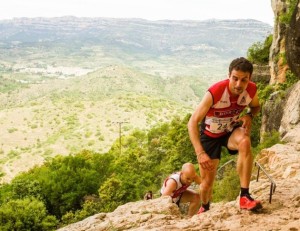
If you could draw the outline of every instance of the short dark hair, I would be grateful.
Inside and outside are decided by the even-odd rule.
[[[229,66],[229,73],[231,73],[233,69],[239,71],[239,70],[245,72],[249,72],[251,76],[253,71],[253,66],[251,62],[245,58],[243,57],[239,57],[241,58],[237,58],[232,61]]]

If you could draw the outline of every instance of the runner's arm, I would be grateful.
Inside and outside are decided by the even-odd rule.
[[[192,143],[195,150],[195,152],[197,156],[204,152],[204,150],[201,144],[199,137],[200,137],[199,130],[199,124],[205,117],[213,102],[212,96],[210,92],[206,92],[202,100],[190,118],[190,119],[188,123],[188,130],[191,142]]]
[[[167,180],[165,189],[164,190],[162,193],[162,196],[171,196],[172,194],[176,189],[177,185],[176,181],[171,178]]]
[[[249,110],[250,108],[249,112],[250,112],[252,117],[253,117],[258,114],[260,110],[260,106],[257,91],[256,93],[249,105]]]

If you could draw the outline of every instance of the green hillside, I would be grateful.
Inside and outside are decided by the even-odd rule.
[[[27,169],[36,164],[42,163],[45,159],[60,154],[64,155],[77,152],[83,149],[87,149],[99,152],[107,152],[111,145],[119,136],[119,122],[122,122],[122,136],[137,129],[148,129],[160,123],[171,121],[175,116],[182,117],[189,113],[198,102],[208,85],[207,81],[200,78],[186,77],[163,78],[142,73],[133,69],[115,65],[92,72],[85,76],[63,79],[49,79],[42,81],[34,81],[30,83],[20,83],[7,93],[0,95],[1,108],[0,115],[1,141],[0,158],[2,170],[5,174],[4,179],[14,176],[18,171]]]

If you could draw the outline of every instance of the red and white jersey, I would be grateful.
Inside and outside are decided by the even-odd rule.
[[[173,191],[171,196],[174,203],[175,203],[180,199],[180,195],[187,190],[187,188],[191,185],[183,185],[180,180],[180,177],[181,173],[179,172],[171,174],[167,179],[166,178],[161,189],[161,193],[162,195],[165,189],[166,185],[166,184],[169,179],[171,179],[175,180],[177,186],[175,190]]]
[[[224,135],[228,132],[232,131],[235,124],[235,120],[239,117],[240,113],[244,110],[245,107],[249,105],[256,93],[257,89],[256,84],[250,81],[247,87],[240,95],[236,96],[232,95],[229,89],[229,79],[226,79],[215,84],[211,86],[208,90],[211,94],[213,98],[213,104],[206,115],[204,122],[204,133],[211,137],[220,137]]]

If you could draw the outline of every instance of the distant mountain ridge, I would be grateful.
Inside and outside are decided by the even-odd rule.
[[[149,70],[153,69],[153,63],[145,65],[140,62],[155,61],[154,65],[167,65],[176,62],[183,66],[199,65],[204,66],[212,62],[216,63],[229,60],[237,56],[245,56],[248,48],[255,42],[264,40],[266,36],[272,33],[272,27],[268,24],[253,20],[217,20],[195,21],[171,21],[167,20],[157,21],[150,21],[139,19],[86,18],[68,17],[58,18],[18,18],[11,20],[0,20],[0,58],[7,61],[7,56],[14,54],[18,57],[28,57],[29,54],[20,53],[19,49],[34,47],[45,55],[52,46],[57,49],[56,56],[64,55],[74,64],[75,57],[83,56],[89,60],[94,60],[93,64],[85,62],[77,64],[87,68],[94,68],[102,64],[109,57],[123,64],[128,64],[141,69]],[[158,73],[162,72],[160,68],[155,68]],[[99,53],[103,54],[98,57]]]
[[[60,18],[19,18],[11,20],[4,20],[0,21],[0,41],[3,42],[19,41],[23,43],[30,42],[56,41],[72,39],[88,39],[87,42],[102,42],[108,45],[122,45],[124,46],[148,49],[153,49],[153,51],[164,52],[176,51],[174,45],[178,46],[201,44],[210,44],[218,48],[225,48],[221,46],[230,43],[233,45],[243,41],[243,47],[248,48],[247,41],[253,42],[253,38],[258,40],[263,39],[266,34],[271,32],[272,26],[255,20],[216,20],[194,21],[173,21],[169,20],[155,21],[150,21],[139,19],[123,19],[101,18],[88,18],[62,17]],[[239,37],[236,36],[236,32],[241,33]],[[173,43],[168,43],[172,37]],[[234,47],[230,48],[228,46],[228,50],[234,49]],[[222,41],[222,36],[227,41]],[[228,41],[230,38],[230,33],[232,40]]]

